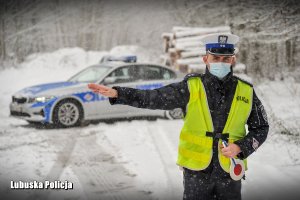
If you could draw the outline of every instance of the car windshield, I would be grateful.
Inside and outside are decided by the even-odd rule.
[[[83,70],[76,74],[67,81],[72,82],[95,82],[99,80],[107,71],[111,69],[110,67],[104,66],[93,66]]]

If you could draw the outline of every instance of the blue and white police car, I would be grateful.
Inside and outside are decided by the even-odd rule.
[[[118,118],[145,116],[153,116],[175,118],[179,118],[183,116],[181,110],[176,109],[172,111],[152,110],[136,108],[124,105],[117,105],[111,106],[107,98],[99,94],[95,94],[87,87],[87,83],[94,83],[103,84],[111,87],[115,85],[143,89],[155,89],[171,83],[181,81],[184,75],[167,67],[154,64],[140,63],[136,63],[136,56],[126,56],[117,58],[115,57],[103,58],[100,63],[86,68],[75,75],[65,82],[60,82],[37,85],[23,89],[12,96],[12,101],[10,104],[10,115],[16,117],[24,119],[31,123],[41,122],[47,124],[54,124],[59,127],[70,127],[79,125],[85,122],[96,120]]]

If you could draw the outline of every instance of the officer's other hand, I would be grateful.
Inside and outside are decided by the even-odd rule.
[[[114,89],[106,86],[93,83],[89,83],[88,86],[88,88],[92,90],[94,93],[98,93],[104,96],[114,98],[118,97],[118,93],[117,90]]]
[[[241,150],[239,146],[233,143],[229,143],[227,147],[223,147],[223,145],[220,145],[221,151],[224,156],[229,158],[233,158],[238,154],[242,151]]]

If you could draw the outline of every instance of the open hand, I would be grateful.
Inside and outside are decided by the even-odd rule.
[[[118,97],[118,93],[117,90],[114,89],[106,86],[93,83],[89,83],[91,84],[88,84],[88,88],[92,90],[94,93],[98,93],[104,96],[114,98]]]

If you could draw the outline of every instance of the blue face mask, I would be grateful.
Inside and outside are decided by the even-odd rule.
[[[210,63],[210,68],[209,70],[211,74],[212,74],[220,79],[224,78],[227,74],[231,72],[231,64],[229,63],[220,62],[216,63]]]

